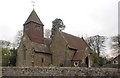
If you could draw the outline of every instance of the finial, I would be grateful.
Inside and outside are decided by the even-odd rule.
[[[31,2],[34,10],[35,2],[34,0],[33,0]]]

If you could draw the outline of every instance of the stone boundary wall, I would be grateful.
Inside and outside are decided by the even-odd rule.
[[[120,78],[120,69],[116,68],[95,68],[94,66],[94,68],[78,67],[20,67],[22,68],[14,67],[3,67],[2,70],[2,76],[116,76]]]

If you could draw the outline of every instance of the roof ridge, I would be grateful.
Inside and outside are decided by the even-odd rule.
[[[72,36],[77,38],[82,39],[82,38],[75,36],[75,35],[64,32],[62,32],[62,33]]]
[[[67,43],[69,48],[71,48],[77,50],[79,49],[76,48],[71,46],[65,37],[64,33],[65,34],[76,38],[79,38],[80,40],[80,38],[73,35],[69,34],[65,32],[61,32],[62,35],[64,39]]]

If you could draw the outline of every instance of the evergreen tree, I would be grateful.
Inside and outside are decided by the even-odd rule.
[[[16,60],[17,50],[14,48],[10,50],[11,54],[10,59],[10,66],[16,66]]]
[[[65,26],[62,20],[57,18],[53,21],[52,22],[52,32],[51,37],[53,37],[54,36],[56,31],[61,31],[65,29]]]

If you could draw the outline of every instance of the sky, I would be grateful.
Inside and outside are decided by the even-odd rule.
[[[44,25],[44,28],[47,29],[51,29],[52,25],[52,21],[58,18],[62,19],[62,20],[66,27],[64,31],[65,32],[72,34],[76,36],[91,36],[99,34],[100,35],[106,36],[110,36],[117,35],[118,31],[118,1],[120,0],[34,0],[35,4],[34,8]],[[18,31],[23,29],[23,25],[27,19],[33,9],[32,2],[32,0],[0,0],[0,21],[0,40],[4,40],[13,41],[17,32]]]
[[[39,17],[43,23],[44,25],[44,29],[51,29],[52,25],[52,21],[58,18],[62,19],[62,20],[66,27],[64,31],[70,34],[81,37],[81,36],[86,37],[97,35],[107,36],[108,37],[113,36],[118,34],[118,3],[120,0],[0,0],[0,40],[5,40],[13,42],[18,31],[23,29],[23,25],[27,19],[33,9],[33,5],[32,1],[36,2],[35,3],[34,6],[35,4],[34,8]],[[107,49],[107,53],[111,54],[110,53],[110,49]],[[108,40],[106,45],[109,45],[109,42],[111,41]],[[109,48],[110,48],[110,46],[106,47]]]

